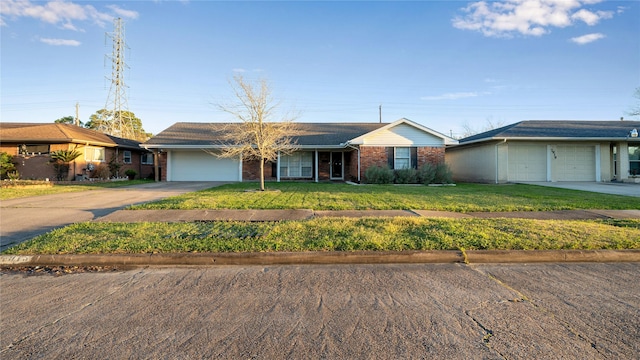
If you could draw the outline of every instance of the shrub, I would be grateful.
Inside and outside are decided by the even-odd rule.
[[[435,166],[430,163],[425,163],[425,164],[421,166],[418,172],[418,181],[423,184],[427,185],[433,182],[436,176]]]
[[[448,184],[453,183],[451,170],[449,168],[445,163],[441,163],[435,166],[435,174],[434,183]]]
[[[414,184],[418,182],[418,175],[416,170],[412,168],[407,168],[409,169],[403,169],[395,170],[395,182],[398,184]]]
[[[94,178],[103,179],[109,179],[110,177],[110,171],[107,165],[101,163],[97,165],[96,164],[95,169],[93,175]]]
[[[365,172],[365,176],[367,183],[376,184],[389,184],[393,183],[394,179],[394,174],[393,170],[392,170],[387,167],[373,166],[368,168]]]
[[[134,177],[138,174],[137,173],[135,170],[129,169],[125,171],[125,175],[131,179],[136,178]]]
[[[453,183],[452,174],[449,168],[445,163],[441,163],[434,165],[429,163],[425,163],[418,172],[418,176],[419,182],[426,185],[434,183],[437,184],[446,184]]]
[[[15,165],[13,162],[13,156],[12,156],[5,152],[0,152],[0,179],[3,179],[8,178],[9,174],[15,171]]]

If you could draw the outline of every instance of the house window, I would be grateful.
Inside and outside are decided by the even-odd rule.
[[[640,146],[630,146],[628,147],[629,155],[629,169],[630,175],[635,176],[640,175]]]
[[[92,147],[85,147],[85,161],[90,162],[104,162],[105,160],[105,150],[104,148]]]
[[[399,147],[395,149],[394,169],[407,169],[411,167],[411,153],[410,148],[406,147]]]
[[[289,155],[284,155],[280,157],[280,177],[312,178],[313,159],[313,156],[311,152],[300,152]]]
[[[387,157],[389,168],[394,169],[406,169],[410,168],[417,169],[417,147],[387,147]]]
[[[50,145],[48,144],[23,144],[18,147],[18,153],[22,155],[36,155],[49,154],[50,150]]]
[[[153,165],[153,154],[151,153],[144,153],[142,154],[141,155],[141,163],[147,165]]]
[[[131,153],[131,151],[123,151],[123,163],[127,164],[131,164],[132,160]]]

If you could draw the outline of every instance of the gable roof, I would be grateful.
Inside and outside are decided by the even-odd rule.
[[[49,123],[0,123],[0,142],[7,143],[68,143],[87,144],[108,147],[117,147],[141,150],[140,146],[140,142],[133,140],[120,138],[102,133],[101,132],[69,124]]]
[[[454,139],[443,134],[421,125],[410,120],[405,118],[402,118],[394,122],[386,124],[382,127],[353,139],[349,141],[352,144],[362,144],[365,136],[371,136],[376,134],[390,129],[399,125],[404,124],[411,126],[431,135],[442,139],[445,145],[450,145],[459,143]]]
[[[363,136],[387,129],[400,124],[408,124],[435,136],[455,142],[456,141],[432,130],[406,119],[401,119],[393,123],[295,123],[296,132],[292,136],[298,146],[305,148],[316,148],[320,147],[331,148],[343,148],[352,143]],[[141,145],[146,148],[159,148],[163,147],[186,148],[217,147],[231,145],[222,141],[227,133],[242,125],[238,123],[204,123],[178,122],[156,135]]]
[[[495,140],[515,139],[524,140],[623,140],[630,139],[629,134],[632,129],[640,129],[640,121],[559,121],[532,120],[528,121],[523,121],[464,138],[459,140],[460,145],[484,141]]]

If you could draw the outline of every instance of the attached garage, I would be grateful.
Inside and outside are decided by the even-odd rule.
[[[168,153],[167,178],[168,181],[241,181],[241,165],[238,159],[223,158],[217,157],[201,150],[173,150]]]
[[[547,181],[547,166],[546,145],[541,145],[508,144],[508,181],[512,182],[525,181]]]

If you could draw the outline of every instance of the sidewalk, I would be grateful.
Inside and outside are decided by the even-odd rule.
[[[309,209],[279,210],[232,210],[224,209],[222,210],[120,210],[94,220],[98,222],[124,222],[128,223],[141,222],[177,222],[200,221],[263,221],[302,220],[320,217],[416,217],[414,216],[437,218],[515,218],[548,220],[552,219],[563,220],[614,219],[640,219],[640,210],[579,210],[495,212],[474,212],[464,213],[441,211],[419,210],[340,210],[334,211],[328,210],[316,211]]]

